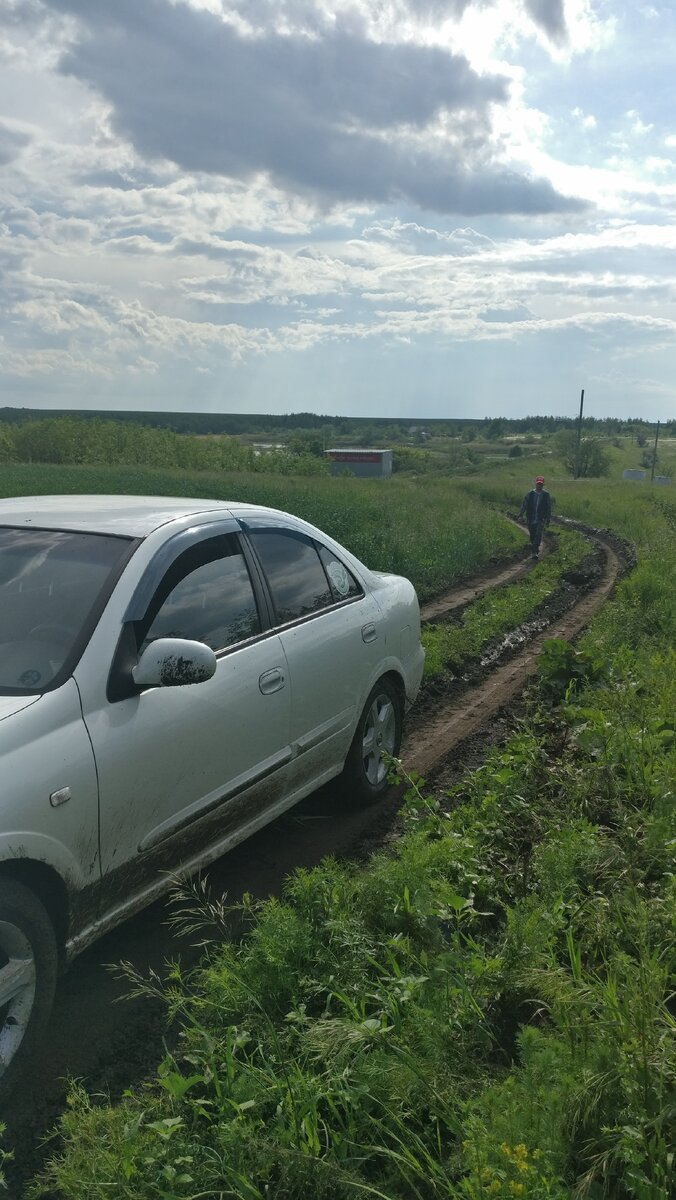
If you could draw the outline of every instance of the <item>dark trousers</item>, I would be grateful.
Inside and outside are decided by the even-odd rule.
[[[535,555],[539,553],[541,543],[544,529],[544,521],[535,521],[528,524],[532,554]]]

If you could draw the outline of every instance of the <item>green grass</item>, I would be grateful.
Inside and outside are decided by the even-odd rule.
[[[523,535],[488,504],[480,502],[468,506],[465,495],[445,479],[367,481],[345,478],[299,478],[126,467],[103,467],[1,464],[0,469],[0,496],[10,496],[78,493],[181,496],[257,503],[283,509],[310,521],[343,544],[372,569],[404,574],[413,580],[422,601],[484,567],[491,558],[504,558],[523,545]]]
[[[553,531],[555,546],[553,553],[535,566],[526,579],[488,593],[470,605],[458,623],[448,622],[423,627],[422,638],[426,653],[425,678],[431,678],[448,668],[459,668],[462,664],[475,657],[495,638],[517,627],[558,590],[563,575],[582,561],[590,551],[590,544],[583,536],[572,530],[561,528]]]
[[[209,958],[189,981],[175,969],[168,995],[185,1032],[179,1050],[161,1063],[153,1086],[133,1089],[118,1106],[94,1104],[79,1086],[61,1123],[66,1144],[48,1169],[44,1187],[69,1200],[223,1197],[350,1200],[366,1194],[392,1200],[482,1200],[494,1195],[569,1200],[578,1194],[627,1200],[669,1200],[673,1181],[673,1089],[676,1074],[669,976],[674,964],[673,797],[676,745],[666,738],[676,702],[674,654],[623,654],[604,678],[575,692],[553,714],[534,710],[527,725],[454,790],[450,809],[412,789],[406,813],[406,832],[389,852],[376,855],[366,870],[333,862],[293,874],[281,899],[240,906],[251,933],[243,943],[220,942],[221,910],[184,895],[184,924],[206,923]],[[156,979],[140,991],[165,992]]]
[[[198,1200],[212,1198],[315,1200],[486,1200],[493,1196],[543,1200],[667,1200],[674,1194],[676,1061],[673,1008],[675,890],[676,666],[676,550],[671,499],[601,484],[570,485],[562,510],[637,537],[639,563],[575,649],[551,643],[541,665],[541,680],[514,735],[446,795],[429,797],[421,785],[410,788],[402,836],[363,867],[330,861],[290,876],[281,898],[241,904],[247,938],[232,944],[224,907],[190,892],[182,898],[184,929],[206,924],[207,958],[189,979],[174,967],[167,984],[130,977],[132,988],[164,996],[183,1033],[152,1079],[112,1105],[75,1086],[60,1128],[64,1141],[34,1194],[70,1200]],[[472,497],[471,509],[486,490],[494,504],[508,504],[514,482],[498,478],[438,487],[436,502]]]

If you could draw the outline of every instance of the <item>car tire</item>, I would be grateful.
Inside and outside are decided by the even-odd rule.
[[[43,905],[27,887],[11,879],[0,879],[0,1104],[4,1103],[35,1049],[49,1017],[52,1008],[58,968],[58,954],[54,929]]]
[[[396,756],[400,750],[402,732],[403,710],[401,695],[395,684],[389,678],[385,677],[378,681],[370,693],[363,708],[340,779],[341,791],[352,802],[362,805],[372,803],[379,799],[387,788],[388,766],[382,755]]]

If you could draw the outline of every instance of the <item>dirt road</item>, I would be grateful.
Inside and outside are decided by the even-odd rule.
[[[16,1155],[8,1171],[9,1195],[19,1200],[25,1183],[38,1171],[50,1148],[42,1143],[64,1107],[67,1077],[83,1078],[89,1091],[116,1096],[151,1070],[163,1055],[164,1018],[161,1009],[144,1000],[124,1000],[127,986],[105,967],[127,959],[141,972],[162,971],[166,961],[180,956],[186,965],[196,960],[196,951],[186,942],[180,942],[167,926],[168,902],[162,900],[124,924],[82,955],[60,984],[43,1058],[14,1098],[11,1110],[4,1116],[9,1128],[4,1143]],[[473,763],[481,752],[481,738],[495,738],[509,730],[509,709],[536,668],[536,659],[545,637],[575,637],[610,594],[619,574],[629,563],[628,549],[606,532],[593,531],[596,565],[547,611],[538,614],[531,630],[525,629],[504,640],[459,679],[446,680],[427,690],[411,722],[402,753],[405,766],[427,776],[455,757],[458,770]],[[376,807],[356,812],[341,808],[340,796],[325,788],[214,864],[209,871],[210,887],[237,900],[245,890],[259,897],[279,893],[284,878],[295,866],[313,866],[326,855],[359,856],[383,841],[395,822],[399,796],[392,793]],[[518,562],[448,593],[423,610],[424,619],[433,620],[468,604],[486,589],[507,584],[530,569],[530,563]],[[508,715],[498,722],[498,712]]]

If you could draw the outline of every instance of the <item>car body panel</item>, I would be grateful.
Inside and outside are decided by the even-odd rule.
[[[382,615],[371,595],[367,593],[360,599],[334,609],[330,609],[305,622],[280,631],[280,637],[288,663],[291,682],[291,740],[296,750],[296,757],[291,767],[292,783],[299,783],[311,773],[335,767],[337,774],[345,760],[363,703],[361,680],[371,678],[383,650]],[[379,630],[373,641],[365,642],[360,631],[369,624]]]
[[[145,874],[144,853],[219,805],[233,802],[246,787],[255,788],[254,776],[264,778],[274,774],[280,795],[286,791],[286,766],[290,759],[288,685],[264,696],[259,688],[259,677],[276,668],[287,674],[279,638],[274,635],[220,658],[215,677],[203,683],[173,688],[152,688],[114,704],[95,702],[88,688],[81,684],[84,715],[99,769],[100,815],[103,875],[134,862],[136,871],[125,873],[130,887],[134,876],[141,883]]]
[[[375,574],[338,543],[308,523],[287,514],[250,505],[168,498],[67,496],[0,501],[0,524],[97,532],[137,539],[70,677],[50,693],[0,696],[0,861],[27,858],[46,863],[61,876],[72,901],[66,945],[70,955],[168,888],[175,872],[189,872],[208,863],[342,770],[366,696],[382,674],[397,676],[410,703],[423,677],[419,611],[413,587],[405,578]],[[262,621],[261,634],[218,654],[217,672],[211,680],[182,687],[145,689],[111,700],[106,690],[124,630],[141,615],[162,574],[187,544],[241,527],[244,547],[247,528],[264,519],[266,526],[301,532],[331,550],[352,572],[365,593],[275,628],[262,579],[255,580],[255,563],[248,563]],[[68,801],[50,805],[50,794],[70,788]]]
[[[79,693],[73,678],[56,690],[34,698],[10,719],[0,722],[0,757],[2,786],[0,790],[0,861],[24,859],[42,862],[56,870],[72,895],[99,880],[98,797],[95,759],[82,718]],[[49,797],[68,788],[71,797],[55,805]]]
[[[4,695],[0,696],[0,722],[5,719],[12,716],[26,708],[37,701],[40,697],[36,695],[27,694],[22,696],[16,695]]]

